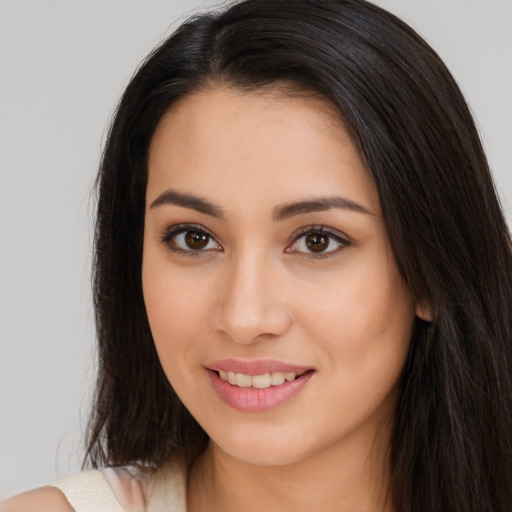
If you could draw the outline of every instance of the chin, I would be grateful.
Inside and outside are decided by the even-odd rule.
[[[241,463],[249,465],[269,467],[276,466],[284,466],[296,463],[300,461],[304,458],[304,454],[296,451],[291,451],[281,445],[276,446],[273,444],[261,444],[255,445],[251,442],[250,446],[225,446],[227,447],[217,446],[231,458]]]
[[[232,430],[226,429],[218,437],[214,431],[211,437],[214,448],[225,453],[228,457],[245,464],[260,466],[283,466],[296,463],[308,457],[308,452],[315,450],[312,446],[310,450],[305,442],[309,436],[304,432],[293,432],[293,429],[287,428],[283,425],[279,428],[274,425],[260,425],[254,426]]]

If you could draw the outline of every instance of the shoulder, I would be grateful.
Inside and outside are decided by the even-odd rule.
[[[50,485],[60,490],[64,495],[74,511],[81,512],[101,511],[106,512],[118,512],[136,510],[145,511],[145,489],[139,475],[127,468],[106,469],[85,471],[53,482]]]
[[[150,510],[152,512],[166,511],[185,512],[186,469],[181,461],[175,460],[156,470],[151,471],[133,467],[122,467],[85,471],[53,482],[47,487],[28,492],[10,499],[0,505],[0,512],[91,512],[138,512]]]
[[[15,496],[0,504],[0,512],[64,512],[72,512],[73,509],[61,490],[54,487],[48,486],[37,489]]]
[[[8,500],[0,506],[0,512],[57,512],[90,512],[94,511],[111,512],[123,512],[123,509],[114,490],[101,469],[81,472],[52,482],[48,486],[25,493]],[[142,506],[141,511],[146,509]]]

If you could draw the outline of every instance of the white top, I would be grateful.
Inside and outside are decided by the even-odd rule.
[[[85,471],[53,482],[49,485],[60,488],[73,508],[75,512],[186,512],[186,472],[184,464],[176,460],[161,468],[154,474],[148,477],[133,467],[109,468],[98,470]]]

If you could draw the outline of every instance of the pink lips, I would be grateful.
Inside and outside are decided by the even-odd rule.
[[[310,379],[314,373],[311,368],[294,365],[275,360],[267,360],[245,361],[229,359],[206,365],[211,384],[219,396],[224,402],[235,409],[245,412],[263,412],[277,407],[285,403],[298,393]],[[291,381],[286,381],[282,384],[263,389],[250,388],[243,388],[230,384],[222,379],[218,374],[219,370],[239,373],[252,376],[275,372],[287,373],[292,372],[302,374]]]

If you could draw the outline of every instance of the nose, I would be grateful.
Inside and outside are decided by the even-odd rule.
[[[291,323],[291,315],[285,299],[285,288],[278,263],[273,264],[263,255],[252,254],[226,263],[222,282],[219,287],[218,303],[214,317],[214,329],[223,332],[236,343],[248,345],[264,339],[273,338],[283,335],[289,328]]]

